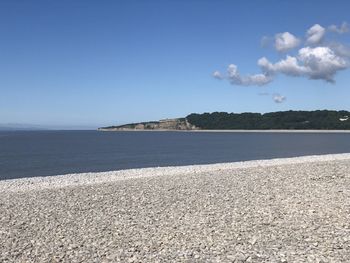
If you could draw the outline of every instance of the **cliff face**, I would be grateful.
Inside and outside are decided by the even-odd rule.
[[[150,122],[135,123],[118,126],[114,126],[106,127],[99,128],[99,130],[104,131],[119,131],[140,130],[197,130],[198,128],[188,122],[186,118],[178,118],[176,119],[166,119],[158,121]]]

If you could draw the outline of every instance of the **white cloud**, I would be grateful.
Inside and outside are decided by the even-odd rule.
[[[318,47],[314,48],[306,47],[299,50],[299,59],[304,65],[306,69],[306,74],[309,78],[314,79],[322,79],[330,82],[334,82],[334,75],[340,70],[346,69],[348,67],[348,63],[345,59],[341,57],[336,55],[333,50],[328,47]]]
[[[325,28],[324,28],[318,24],[316,24],[313,26],[307,31],[306,36],[307,36],[306,43],[309,44],[314,45],[318,44],[322,41],[326,31]]]
[[[341,44],[341,43],[334,42],[327,45],[335,52],[335,54],[341,57],[348,58],[350,58],[350,46]]]
[[[332,32],[337,32],[335,33],[343,34],[349,32],[349,25],[345,22],[343,22],[339,27],[335,25],[332,25],[328,27],[328,30]]]
[[[250,86],[251,85],[256,85],[260,86],[269,83],[272,79],[268,76],[264,74],[257,74],[253,75],[241,76],[236,65],[232,64],[230,64],[227,69],[227,77],[231,84],[238,85]]]
[[[322,41],[327,30],[318,24],[314,24],[306,33],[306,40],[303,47],[298,50],[297,54],[287,54],[285,58],[273,63],[265,57],[260,58],[257,63],[261,70],[261,73],[241,76],[239,72],[238,67],[234,64],[229,65],[226,74],[221,74],[218,70],[213,73],[214,77],[220,79],[227,79],[231,84],[244,86],[255,85],[261,86],[270,83],[276,75],[281,74],[297,77],[305,77],[311,79],[317,79],[324,80],[328,82],[335,82],[335,75],[340,71],[350,67],[350,46],[338,42]],[[277,51],[284,52],[293,49],[301,44],[300,39],[288,32],[275,34],[274,44]],[[333,31],[341,34],[349,31],[348,23],[344,23],[338,27],[334,25],[330,26],[327,31]],[[267,37],[263,37],[262,42],[266,42],[270,39]]]
[[[277,103],[283,103],[286,99],[286,97],[282,95],[278,94],[274,94],[273,97],[274,102]]]
[[[334,82],[334,75],[339,71],[345,69],[349,66],[347,60],[342,57],[337,55],[331,48],[327,47],[305,47],[300,49],[297,57],[287,55],[285,59],[273,64],[264,57],[258,60],[258,64],[262,69],[265,74],[271,75],[275,74],[280,73],[291,76],[303,76],[307,77],[311,79],[321,79],[325,80],[329,82]]]
[[[276,50],[280,52],[284,52],[292,49],[300,45],[300,40],[292,34],[288,32],[283,32],[285,33],[280,33],[275,35],[275,46]]]
[[[270,75],[274,74],[281,73],[292,76],[299,76],[305,73],[307,69],[303,66],[299,65],[297,58],[292,56],[287,55],[286,59],[281,60],[277,63],[273,64],[270,62],[264,57],[258,60],[258,64],[266,74],[270,74]]]
[[[214,71],[212,75],[214,78],[219,79],[227,79],[231,84],[236,85],[248,86],[255,85],[259,86],[264,85],[270,82],[272,79],[268,76],[264,74],[257,74],[251,75],[241,76],[236,65],[232,64],[230,64],[227,69],[227,73],[224,75],[219,71]]]
[[[222,74],[218,71],[214,71],[212,75],[213,75],[214,78],[219,79],[223,79],[223,78]]]

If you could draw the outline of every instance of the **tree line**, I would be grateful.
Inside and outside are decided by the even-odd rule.
[[[316,129],[333,130],[337,129],[342,130],[350,130],[350,111],[317,110],[315,111],[284,111],[267,113],[263,114],[259,113],[236,113],[218,112],[198,114],[194,113],[190,114],[186,118],[189,122],[199,128],[212,130],[213,129],[255,129],[259,130],[268,129]]]

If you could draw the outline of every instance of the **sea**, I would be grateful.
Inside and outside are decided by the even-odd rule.
[[[73,131],[1,131],[0,136],[0,180],[29,177],[58,175],[74,173],[97,172],[146,167],[155,167],[219,163],[251,160],[326,154],[350,152],[350,133],[277,133],[261,132],[257,133],[247,132],[179,132],[149,131],[127,132]]]

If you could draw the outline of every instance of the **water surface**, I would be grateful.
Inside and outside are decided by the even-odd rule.
[[[0,180],[4,179],[39,176],[45,176],[72,173],[105,171],[144,167],[185,165],[194,164],[203,164],[284,157],[289,157],[318,154],[343,153],[350,152],[350,133],[245,133],[195,132],[109,132],[87,131],[23,131],[19,132],[0,132]]]

